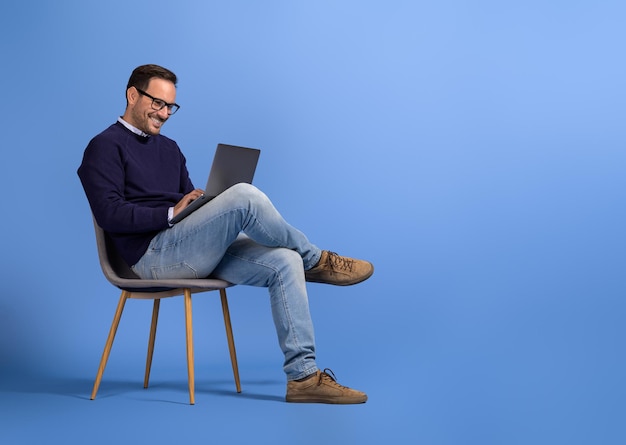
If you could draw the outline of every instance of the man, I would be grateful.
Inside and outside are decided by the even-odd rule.
[[[174,141],[160,134],[162,126],[180,107],[175,103],[177,78],[171,71],[156,65],[142,65],[131,74],[126,91],[127,104],[123,117],[91,140],[86,149],[78,173],[96,220],[112,240],[118,252],[140,278],[147,279],[216,277],[236,284],[268,287],[273,317],[280,345],[285,357],[284,368],[287,378],[286,400],[290,402],[363,403],[368,399],[365,393],[339,385],[331,372],[320,371],[316,364],[313,326],[309,311],[305,281],[344,285],[356,284],[372,276],[373,268],[370,262],[342,257],[332,252],[321,250],[310,242],[305,235],[287,223],[264,194],[250,184],[236,184],[176,224],[171,223],[172,218],[203,192],[192,185],[187,171],[185,158]]]

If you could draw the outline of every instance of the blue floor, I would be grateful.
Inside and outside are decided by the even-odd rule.
[[[232,379],[227,372],[215,372],[212,379],[200,378],[196,381],[196,405],[189,405],[184,365],[178,378],[154,379],[149,389],[143,389],[141,378],[131,380],[107,377],[103,380],[97,399],[90,402],[89,396],[93,382],[85,377],[43,378],[35,382],[26,382],[0,394],[0,408],[2,412],[0,442],[8,444],[66,443],[70,444],[147,443],[294,443],[386,443],[389,439],[402,444],[411,433],[411,405],[407,403],[400,411],[397,397],[391,398],[375,390],[369,394],[374,399],[364,405],[352,406],[339,406],[288,404],[284,402],[284,383],[277,374],[255,370],[242,369],[243,374],[255,374],[242,380],[243,392],[237,395]]]

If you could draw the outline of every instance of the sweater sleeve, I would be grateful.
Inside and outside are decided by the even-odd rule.
[[[89,144],[85,150],[82,163],[77,171],[96,220],[105,231],[120,234],[135,234],[157,232],[168,227],[167,217],[169,208],[173,206],[187,193],[193,189],[185,164],[184,157],[176,145],[171,155],[177,165],[177,170],[171,187],[158,190],[150,181],[161,186],[149,175],[159,175],[160,171],[155,173],[147,166],[141,165],[136,159],[130,159],[124,149],[124,144],[119,144],[106,138],[96,137]],[[174,163],[168,159],[168,166]],[[144,171],[146,177],[139,177]],[[128,172],[133,171],[132,177]]]

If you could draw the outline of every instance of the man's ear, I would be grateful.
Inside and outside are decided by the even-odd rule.
[[[127,101],[129,105],[133,105],[137,102],[139,94],[137,90],[134,86],[131,86],[131,87],[127,89],[126,94]]]

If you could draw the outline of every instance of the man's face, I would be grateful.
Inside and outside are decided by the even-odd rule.
[[[135,87],[131,87],[127,92],[128,106],[123,117],[126,121],[140,130],[148,134],[153,135],[159,134],[162,125],[166,122],[169,117],[167,105],[160,110],[155,110],[152,105],[153,100],[149,97],[139,92]],[[172,82],[162,79],[154,78],[150,80],[148,87],[144,91],[149,95],[170,104],[174,104],[176,97],[176,90],[175,86]]]

